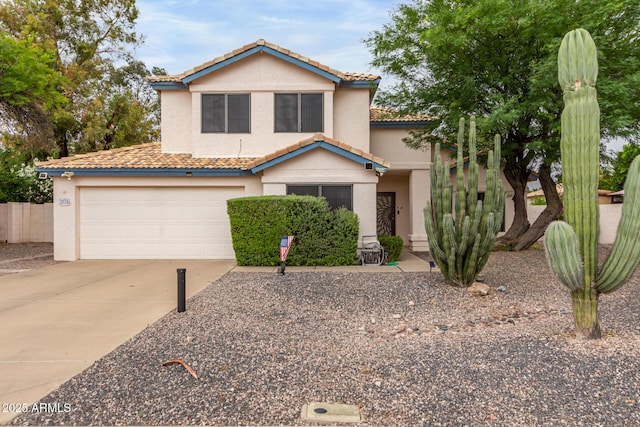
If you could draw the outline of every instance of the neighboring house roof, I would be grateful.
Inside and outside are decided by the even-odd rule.
[[[433,116],[424,114],[404,114],[392,109],[381,107],[372,106],[370,109],[370,124],[371,128],[405,128],[428,127],[432,127],[439,123],[439,119]]]
[[[371,74],[362,73],[342,72],[329,67],[309,58],[259,38],[259,40],[249,44],[177,75],[153,76],[147,79],[155,90],[166,89],[186,89],[188,84],[195,80],[250,56],[260,53],[266,53],[298,66],[326,78],[343,87],[358,87],[375,89],[380,81],[380,76]]]
[[[141,175],[153,176],[184,175],[190,173],[194,175],[241,175],[248,174],[246,166],[256,158],[243,157],[233,158],[196,158],[189,154],[180,154],[162,153],[160,143],[149,143],[78,155],[36,163],[37,170],[57,176],[64,171],[73,172],[78,175]]]
[[[331,138],[327,137],[320,133],[316,133],[312,137],[302,140],[295,144],[266,155],[251,162],[248,167],[255,173],[317,148],[322,148],[349,159],[362,164],[371,163],[372,168],[375,168],[377,172],[385,172],[391,165],[383,159]]]
[[[322,148],[361,164],[369,163],[378,172],[383,172],[390,167],[389,163],[378,157],[318,133],[311,137],[262,157],[240,157],[196,158],[189,154],[162,153],[160,143],[149,143],[95,152],[36,163],[37,172],[46,172],[53,176],[69,176],[62,173],[73,171],[73,175],[96,176],[114,175],[129,176],[230,176],[251,175],[316,148]]]

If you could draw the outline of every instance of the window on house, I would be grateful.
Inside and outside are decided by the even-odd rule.
[[[321,184],[317,185],[287,185],[287,194],[308,195],[326,198],[331,209],[337,209],[340,207],[344,207],[350,210],[353,208],[352,197],[352,185],[330,185]]]
[[[275,132],[323,132],[323,93],[280,93],[275,95]]]
[[[202,94],[202,133],[250,133],[250,94]]]

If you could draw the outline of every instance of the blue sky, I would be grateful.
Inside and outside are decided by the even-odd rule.
[[[390,21],[390,11],[395,10],[400,0],[251,0],[138,0],[137,5],[140,11],[137,30],[146,37],[144,45],[137,50],[136,56],[150,68],[156,66],[165,68],[169,74],[177,74],[261,38],[311,58],[340,71],[381,73],[370,65],[372,56],[362,41],[371,33]]]

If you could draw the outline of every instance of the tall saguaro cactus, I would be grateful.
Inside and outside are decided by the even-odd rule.
[[[504,189],[499,175],[500,157],[500,137],[496,134],[494,151],[489,151],[486,172],[486,187],[483,200],[479,200],[475,117],[470,118],[469,141],[469,164],[468,187],[465,186],[463,148],[465,120],[461,117],[458,136],[457,169],[455,203],[455,211],[453,200],[453,185],[450,179],[450,162],[443,162],[440,153],[440,143],[436,144],[436,155],[435,164],[431,171],[431,199],[424,210],[426,230],[431,253],[448,283],[465,287],[471,285],[486,263],[503,220],[504,204]]]
[[[561,44],[558,57],[558,78],[564,94],[565,107],[562,114],[561,153],[565,193],[564,200],[566,222],[557,221],[550,224],[544,238],[547,258],[554,273],[571,290],[575,325],[577,337],[592,339],[600,338],[601,334],[598,317],[598,294],[612,292],[626,282],[640,262],[640,155],[633,161],[627,177],[622,215],[614,245],[601,270],[597,272],[597,246],[599,234],[598,182],[599,178],[599,144],[600,140],[599,111],[595,86],[598,71],[596,46],[588,32],[583,29],[577,29],[566,34]]]

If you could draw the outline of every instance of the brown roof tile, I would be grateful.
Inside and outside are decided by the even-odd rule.
[[[248,168],[253,168],[263,164],[301,148],[319,141],[323,141],[329,144],[340,148],[344,150],[380,164],[386,167],[390,167],[390,164],[383,159],[339,141],[332,138],[327,137],[320,133],[315,133],[314,135],[289,146],[266,155],[255,159],[248,164]]]
[[[162,153],[160,143],[149,143],[78,155],[37,163],[38,168],[71,169],[116,169],[120,168],[129,169],[246,169],[255,158],[244,157],[234,158],[196,158],[189,154],[176,154]]]
[[[430,121],[438,120],[437,117],[424,114],[412,114],[404,115],[395,110],[387,108],[372,106],[374,107],[370,107],[370,121],[375,122],[407,122]]]
[[[180,74],[174,75],[152,76],[147,79],[151,82],[180,82],[185,78],[213,65],[217,64],[258,46],[266,46],[276,51],[306,63],[319,69],[334,75],[345,81],[361,81],[359,80],[372,81],[379,80],[380,76],[372,74],[343,72],[336,70],[295,52],[293,52],[278,45],[270,43],[262,39],[252,43],[248,44],[240,48],[197,66]]]

